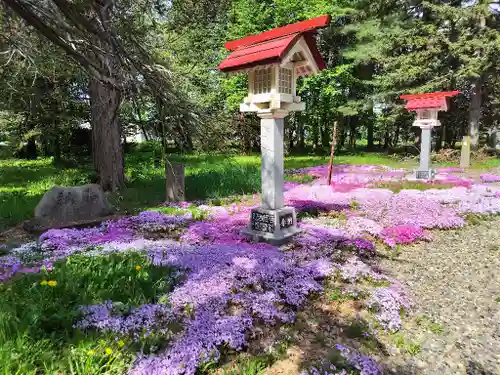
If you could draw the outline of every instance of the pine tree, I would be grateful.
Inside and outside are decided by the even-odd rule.
[[[375,4],[360,0],[354,4],[353,18],[360,22],[353,26],[349,26],[346,31],[355,33],[357,41],[353,49],[345,52],[345,56],[359,62],[371,62],[375,64],[375,73],[373,81],[376,89],[374,93],[376,100],[387,103],[397,111],[397,97],[404,92],[425,92],[443,90],[462,90],[463,96],[456,101],[455,110],[460,111],[462,119],[469,117],[469,132],[472,138],[473,147],[479,146],[479,125],[488,122],[481,116],[485,109],[490,107],[491,96],[486,95],[491,91],[494,74],[498,69],[497,61],[499,56],[500,38],[498,31],[499,19],[498,14],[488,1],[478,1],[474,2],[457,0],[441,1],[408,1],[389,0]],[[465,102],[471,103],[465,113]]]

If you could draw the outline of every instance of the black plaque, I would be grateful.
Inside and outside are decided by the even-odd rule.
[[[416,179],[427,180],[428,180],[430,176],[429,171],[416,171]]]
[[[251,222],[252,230],[263,232],[274,233],[275,229],[274,215],[267,213],[260,212],[254,211],[251,216]]]
[[[280,227],[281,229],[285,229],[293,226],[294,222],[292,213],[291,213],[280,216]]]
[[[435,169],[431,169],[428,171],[416,171],[416,179],[425,180],[431,180],[435,179],[436,173]]]

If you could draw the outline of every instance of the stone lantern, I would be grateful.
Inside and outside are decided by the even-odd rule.
[[[226,43],[224,47],[232,53],[218,66],[219,70],[228,73],[239,73],[243,72],[248,74],[248,93],[240,107],[240,112],[255,112],[261,119],[262,183],[262,205],[252,211],[250,223],[244,233],[256,239],[276,243],[284,242],[298,232],[296,214],[293,207],[284,207],[284,154],[283,150],[284,118],[292,111],[302,111],[306,106],[296,94],[296,81],[298,77],[314,74],[325,68],[325,64],[318,50],[314,36],[317,29],[328,26],[331,20],[330,16],[326,15],[317,18],[289,25]]]
[[[416,179],[431,180],[435,178],[435,170],[430,168],[431,136],[433,128],[441,125],[438,116],[439,111],[448,111],[448,98],[455,96],[461,92],[454,91],[452,92],[439,92],[420,94],[400,95],[401,99],[407,100],[406,108],[407,110],[416,112],[416,119],[412,125],[422,128],[421,137],[420,164],[419,168],[416,172]]]

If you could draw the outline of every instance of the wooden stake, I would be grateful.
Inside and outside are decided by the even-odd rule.
[[[331,183],[332,173],[335,148],[337,133],[337,121],[334,122],[334,123],[332,139],[331,151],[327,181],[329,186]]]

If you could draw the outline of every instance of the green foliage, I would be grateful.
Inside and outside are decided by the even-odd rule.
[[[226,369],[222,371],[221,375],[263,375],[267,366],[263,360],[259,358],[254,359],[250,358],[241,360],[234,364],[231,369]]]
[[[301,184],[304,184],[312,182],[315,178],[314,176],[303,174],[292,174],[290,175],[285,175],[284,179],[287,181],[294,182]]]
[[[433,321],[427,317],[422,315],[416,317],[416,321],[417,325],[428,329],[433,333],[436,334],[441,334],[445,331],[444,330],[443,326]]]
[[[78,306],[102,303],[107,300],[112,300],[122,304],[124,312],[128,308],[155,301],[170,291],[177,281],[173,278],[171,269],[152,265],[144,254],[136,252],[131,253],[92,256],[76,255],[55,263],[52,271],[44,271],[39,274],[24,274],[0,286],[0,362],[5,374],[37,374],[41,368],[47,373],[90,374],[122,374],[130,365],[137,347],[126,337],[119,341],[111,336],[89,332],[84,333],[73,327],[80,315]],[[150,345],[146,340],[138,345]]]
[[[410,340],[409,340],[401,333],[396,333],[390,336],[393,342],[396,347],[403,350],[410,355],[413,356],[417,355],[421,350],[421,348],[420,344],[414,341]]]

